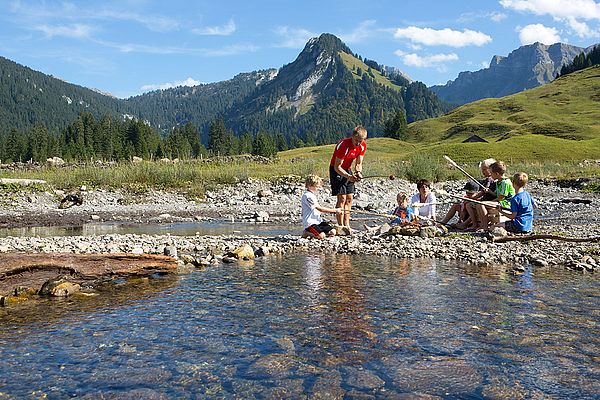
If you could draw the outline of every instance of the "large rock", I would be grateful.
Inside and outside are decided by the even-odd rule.
[[[65,163],[65,162],[62,158],[55,156],[56,157],[49,158],[46,160],[46,164],[51,167],[55,167],[64,165]]]
[[[238,259],[249,260],[251,260],[255,258],[255,256],[254,252],[252,248],[249,244],[243,244],[243,245],[235,249],[230,255]]]

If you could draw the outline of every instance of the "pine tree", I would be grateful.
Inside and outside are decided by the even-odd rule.
[[[398,110],[398,112],[391,118],[386,121],[384,131],[384,136],[395,139],[402,140],[406,139],[408,131],[406,117],[404,110]]]
[[[214,154],[226,154],[225,143],[225,137],[227,133],[225,125],[223,119],[219,118],[211,123],[209,130],[208,145],[208,149]]]
[[[266,157],[270,157],[276,154],[276,148],[275,143],[272,136],[262,131],[256,135],[253,145],[253,152],[252,154],[256,155],[260,155]]]

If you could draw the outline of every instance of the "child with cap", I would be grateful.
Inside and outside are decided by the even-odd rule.
[[[458,222],[452,225],[458,229],[473,229],[477,226],[476,217],[476,212],[466,200],[460,203],[453,204],[442,221],[441,222],[442,224],[446,224],[456,215],[458,215]],[[465,193],[465,197],[470,198],[474,198],[478,193],[479,186],[471,180],[466,182],[464,187]]]

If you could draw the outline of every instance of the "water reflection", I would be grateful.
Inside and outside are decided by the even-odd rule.
[[[95,236],[111,234],[169,234],[178,236],[209,235],[229,235],[236,234],[270,236],[276,236],[290,234],[300,234],[296,224],[263,224],[238,222],[234,224],[230,222],[214,220],[210,221],[142,224],[120,222],[106,223],[90,223],[79,226],[54,226],[7,228],[0,228],[0,237],[41,237],[64,236]]]
[[[71,302],[53,316],[51,308],[41,308],[38,316],[30,315],[19,320],[7,308],[1,316],[0,335],[0,391],[21,399],[34,393],[52,398],[82,397],[191,398],[264,398],[402,397],[410,393],[455,398],[597,398],[600,394],[597,365],[600,346],[598,335],[600,288],[599,278],[558,271],[528,269],[522,276],[512,276],[497,268],[480,268],[430,260],[401,260],[375,257],[301,254],[257,259],[253,264],[216,266],[181,278],[155,290],[145,289],[128,300],[121,301],[117,290],[114,301]]]

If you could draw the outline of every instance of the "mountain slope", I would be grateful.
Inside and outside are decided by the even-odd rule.
[[[504,140],[510,137],[532,134],[574,140],[596,139],[600,137],[600,67],[596,66],[561,77],[546,85],[498,99],[485,99],[462,106],[441,117],[413,123],[409,127],[410,140],[433,142],[443,141],[452,143],[461,142],[474,133],[490,142]]]
[[[310,40],[295,61],[281,68],[240,74],[230,80],[191,87],[180,87],[152,92],[122,100],[71,84],[0,58],[0,119],[2,131],[7,132],[11,129],[27,130],[36,124],[43,124],[56,134],[75,120],[80,112],[87,111],[97,118],[105,114],[138,119],[165,134],[190,122],[199,128],[205,143],[209,125],[217,118],[224,118],[227,127],[239,136],[247,132],[255,134],[261,131],[286,137],[292,146],[308,143],[333,143],[358,124],[364,124],[372,135],[382,135],[384,122],[400,110],[405,110],[409,122],[442,114],[450,108],[419,82],[412,82],[398,70],[390,69],[356,55],[334,35],[324,34]]]
[[[369,66],[354,55],[349,48],[333,35],[325,34],[310,40],[295,61],[281,68],[276,77],[258,88],[244,103],[232,108],[226,115],[237,132],[256,132],[260,130],[276,132],[308,142],[326,143],[335,141],[359,123],[363,125],[374,135],[380,135],[383,131],[384,122],[400,109],[405,109],[409,121],[430,117],[443,114],[448,108],[420,82],[411,83],[398,73],[391,79],[383,71]]]
[[[507,57],[493,56],[489,67],[475,72],[461,72],[455,80],[443,85],[438,85],[430,87],[442,100],[457,104],[464,104],[484,98],[496,98],[505,96],[542,85],[551,81],[556,77],[563,65],[571,63],[575,57],[583,51],[590,51],[593,46],[586,49],[562,43],[557,43],[549,46],[539,43],[523,46],[513,51]]]
[[[122,104],[119,99],[98,93],[93,90],[72,84],[23,66],[0,56],[0,129],[7,131],[13,128],[21,130],[28,129],[37,124],[45,125],[50,131],[58,132],[76,119],[80,112],[87,111],[97,116],[105,114],[118,114],[124,111]]]
[[[182,126],[190,122],[202,130],[207,130],[209,124],[215,119],[225,113],[238,102],[243,102],[246,97],[256,90],[257,86],[272,79],[277,73],[276,68],[248,73],[241,73],[229,80],[190,87],[178,87],[150,92],[124,100],[125,107],[133,114],[146,121],[165,134],[177,126]]]

